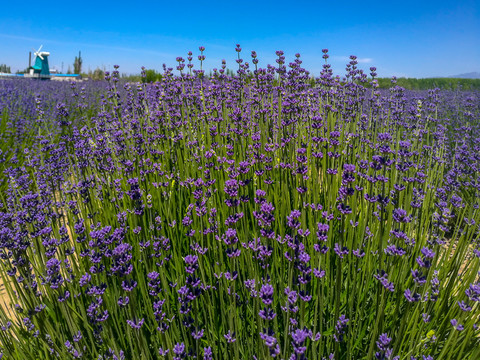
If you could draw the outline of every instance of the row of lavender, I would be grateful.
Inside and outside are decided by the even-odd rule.
[[[479,211],[480,110],[478,93],[427,92],[411,94],[396,86],[384,93],[359,69],[353,56],[343,79],[333,77],[325,49],[323,74],[315,79],[302,67],[299,54],[288,66],[280,50],[276,65],[260,68],[254,51],[250,64],[243,60],[238,46],[238,71],[236,77],[225,76],[225,63],[207,79],[201,68],[204,48],[200,48],[200,70],[193,69],[192,56],[177,59],[179,76],[166,67],[161,83],[147,84],[120,83],[117,67],[102,84],[55,84],[5,81],[0,84],[0,105],[2,112],[0,199],[0,242],[1,272],[9,300],[1,310],[0,346],[5,357],[16,359],[194,359],[374,359],[474,359],[480,357]]]

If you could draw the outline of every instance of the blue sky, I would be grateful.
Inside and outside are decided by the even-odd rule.
[[[150,1],[124,4],[119,1],[86,1],[77,2],[5,1],[0,10],[0,62],[9,65],[13,70],[24,69],[28,64],[28,51],[43,44],[43,50],[50,52],[50,66],[66,72],[80,49],[84,62],[84,70],[99,68],[111,69],[114,64],[119,64],[121,73],[138,73],[141,66],[161,70],[163,62],[174,68],[176,56],[185,57],[189,50],[198,55],[198,46],[205,46],[205,69],[220,67],[221,59],[226,59],[228,68],[237,69],[235,43],[242,46],[242,57],[250,62],[250,50],[256,50],[260,60],[259,67],[275,61],[275,50],[284,50],[288,62],[293,60],[295,53],[299,52],[307,69],[318,75],[323,63],[321,49],[328,48],[331,56],[329,60],[335,72],[342,75],[349,55],[358,55],[361,68],[377,67],[380,76],[428,77],[453,75],[480,70],[480,1],[425,1],[417,0],[364,2],[360,1],[297,1],[247,2],[211,1],[207,2],[173,1]]]

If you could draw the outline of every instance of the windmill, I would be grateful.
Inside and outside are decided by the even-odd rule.
[[[26,78],[35,79],[54,80],[58,80],[79,79],[81,78],[80,74],[61,74],[54,70],[50,71],[48,59],[50,52],[42,51],[43,45],[41,45],[37,50],[32,48],[35,56],[35,61],[33,66],[31,66],[31,51],[29,54],[29,69],[28,73],[17,75]],[[80,64],[81,64],[80,52],[79,54]]]
[[[38,50],[33,49],[34,51],[34,55],[36,56],[35,60],[35,64],[31,67],[30,72],[31,75],[35,75],[37,77],[44,78],[48,78],[50,77],[50,73],[48,61],[48,57],[50,54],[49,52],[41,51],[43,45],[41,45]]]

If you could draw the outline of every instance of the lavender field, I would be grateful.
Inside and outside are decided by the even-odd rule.
[[[204,47],[197,57],[178,58],[176,68],[165,68],[161,81],[152,84],[120,81],[118,66],[100,82],[63,83],[22,80],[0,80],[0,270],[3,282],[0,312],[0,350],[4,359],[349,359],[411,360],[480,359],[480,92],[408,91],[394,84],[389,90],[379,90],[374,67],[364,74],[353,55],[343,78],[333,76],[326,49],[321,76],[304,70],[299,53],[289,62],[279,50],[276,63],[260,69],[255,51],[245,56],[239,45],[236,75],[227,77],[225,61],[209,77],[202,69]]]

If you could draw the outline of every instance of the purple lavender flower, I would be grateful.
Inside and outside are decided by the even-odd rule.
[[[194,255],[187,255],[184,259],[184,260],[186,264],[185,271],[190,274],[193,274],[198,268],[198,256]]]
[[[309,338],[311,337],[311,331],[310,331],[306,329],[307,328],[301,329],[296,328],[298,329],[296,329],[290,333],[292,339],[291,344],[293,348],[295,354],[300,355],[304,354],[307,349],[307,346],[305,345],[305,341]]]
[[[139,329],[143,326],[144,322],[144,319],[143,318],[138,321],[132,320],[127,320],[127,324],[131,326],[134,329]]]
[[[236,340],[235,336],[235,332],[231,333],[230,329],[227,334],[224,334],[224,337],[227,341],[227,343],[234,343]]]
[[[421,296],[420,294],[414,292],[413,294],[410,289],[406,289],[404,293],[405,298],[410,302],[417,302],[420,300]]]
[[[200,330],[194,331],[192,332],[191,335],[195,340],[198,340],[202,338],[204,334],[204,329],[198,329]]]
[[[460,331],[464,330],[464,326],[458,323],[459,322],[455,319],[453,319],[450,321],[452,325],[456,330]]]
[[[182,341],[182,343],[176,343],[176,344],[173,349],[173,353],[175,354],[173,358],[175,360],[180,360],[185,358],[187,354],[186,353],[185,349],[185,345]]]
[[[397,360],[401,358],[398,356],[393,357],[392,353],[393,349],[389,347],[389,345],[392,339],[388,337],[387,333],[382,333],[379,337],[378,341],[376,342],[377,346],[380,351],[375,354],[376,359],[383,360]]]
[[[212,350],[210,346],[209,347],[205,347],[204,349],[204,353],[203,360],[212,360],[213,358]]]
[[[344,338],[344,336],[347,326],[349,319],[347,319],[345,315],[341,315],[339,319],[337,321],[335,328],[335,332],[333,336],[336,342],[342,342]]]
[[[271,305],[273,301],[273,295],[274,291],[273,286],[272,286],[269,284],[263,284],[261,288],[259,294],[262,301],[265,305]]]

